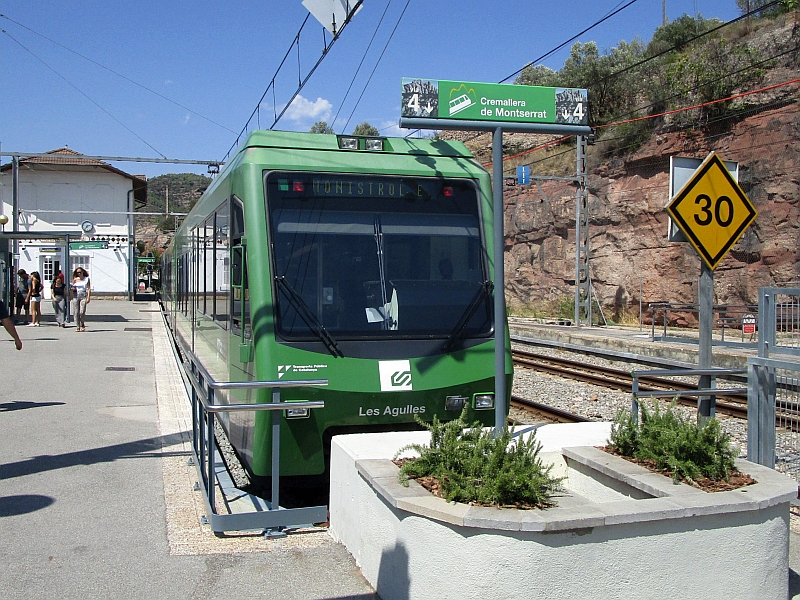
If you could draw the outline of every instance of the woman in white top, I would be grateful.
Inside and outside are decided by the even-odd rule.
[[[73,279],[70,287],[72,311],[75,317],[76,325],[76,331],[85,331],[85,316],[86,308],[90,300],[91,291],[88,273],[81,267],[77,267],[73,273]]]
[[[41,294],[42,290],[41,277],[38,271],[33,271],[30,276],[26,301],[30,303],[31,311],[31,321],[27,326],[36,327],[40,327],[41,307]]]

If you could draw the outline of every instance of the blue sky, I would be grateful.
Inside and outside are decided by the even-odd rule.
[[[4,152],[43,152],[65,146],[87,155],[220,160],[226,154],[263,94],[307,14],[300,0],[236,0],[209,2],[204,0],[11,2],[0,2],[0,88],[0,149]],[[367,120],[385,135],[406,135],[399,127],[400,81],[403,77],[498,82],[628,2],[613,0],[563,0],[554,3],[511,0],[445,2],[434,0],[367,0],[275,129],[306,131],[318,120],[326,120],[340,134]],[[579,38],[580,42],[596,41],[601,49],[610,49],[621,40],[649,40],[662,18],[662,0],[640,0]],[[320,56],[323,42],[321,25],[309,22],[301,38],[300,69],[294,49],[274,89],[261,104],[261,127],[272,125],[275,104],[280,112],[296,88],[299,74],[303,77]],[[740,14],[734,0],[667,0],[667,17],[672,20],[686,13],[731,20]],[[202,167],[125,162],[114,165],[129,173],[153,176],[169,172],[206,172]],[[560,69],[569,52],[569,45],[542,62],[551,68]],[[376,29],[375,38],[347,98],[345,93]],[[366,83],[385,47],[385,52],[365,89]]]

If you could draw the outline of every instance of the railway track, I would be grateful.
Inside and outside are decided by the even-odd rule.
[[[608,367],[597,366],[574,360],[540,355],[530,351],[514,350],[512,354],[515,365],[555,375],[625,392],[632,393],[633,379],[630,372]],[[716,409],[720,412],[743,419],[747,419],[747,394],[735,393],[728,394],[720,393],[716,395]],[[663,391],[676,390],[684,393],[698,390],[695,385],[670,379],[645,376],[639,378],[639,391]],[[696,400],[679,396],[678,402],[688,405],[696,405]],[[796,425],[800,430],[800,420]]]
[[[545,405],[516,395],[511,395],[511,401],[512,405],[516,405],[532,415],[534,418],[557,423],[573,423],[590,421],[590,419],[550,406]]]

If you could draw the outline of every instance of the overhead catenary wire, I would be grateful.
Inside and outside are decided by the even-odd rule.
[[[684,112],[772,89],[796,82],[792,80],[761,89],[743,93],[705,103],[664,112],[654,115],[626,119],[622,117],[640,112],[657,104],[665,102],[691,92],[703,86],[720,81],[747,70],[755,68],[787,55],[797,52],[799,48],[795,47],[751,64],[732,72],[724,74],[716,79],[699,82],[696,86],[681,90],[669,96],[663,97],[648,105],[638,107],[630,112],[614,117],[611,122],[594,126],[601,128],[660,117],[670,114]],[[600,83],[619,75],[658,57],[681,48],[705,36],[730,26],[744,18],[750,16],[767,8],[779,5],[781,1],[775,1],[763,7],[751,11],[735,19],[722,24],[661,52],[606,76],[588,85]],[[504,161],[531,153],[548,146],[560,143],[569,138],[561,138],[541,146],[536,146],[509,157],[504,158]],[[473,136],[465,141],[472,139],[478,136]]]
[[[87,61],[123,79],[128,82],[145,90],[190,113],[232,133],[236,133],[235,131],[192,109],[182,104],[177,102],[162,94],[122,74],[117,71],[98,62],[78,52],[55,40],[34,30],[27,26],[1,13],[0,18],[5,19],[26,30],[50,42]]]
[[[74,84],[28,48],[11,35],[5,29],[0,29],[0,33],[5,35],[42,64],[88,100],[104,113],[164,159],[168,158],[167,157],[134,131],[97,102],[93,99],[76,85]]]
[[[609,127],[639,121],[653,119],[682,112],[686,112],[700,108],[768,91],[789,85],[796,84],[800,84],[800,78],[795,78],[790,80],[753,90],[736,94],[723,98],[715,100],[671,110],[656,114],[631,119],[612,122],[597,126],[597,128]],[[565,136],[536,146],[515,154],[503,158],[504,162],[510,160],[515,159],[552,146],[558,145],[572,138],[572,136]],[[484,167],[491,166],[492,162],[483,164]]]
[[[528,62],[524,66],[505,78],[501,79],[498,83],[502,83],[521,73],[525,68],[532,66],[550,56],[562,48],[582,35],[590,31],[612,17],[634,4],[637,0],[631,0],[624,5],[618,8],[612,9],[612,11],[580,32],[532,61]],[[486,132],[478,132],[467,138],[465,141],[469,141],[482,135]],[[420,130],[416,129],[408,133],[405,137],[409,137]]]
[[[292,104],[321,63],[329,54],[330,50],[350,23],[355,14],[363,4],[363,0],[357,0],[350,10],[340,28],[336,30],[331,40],[324,48],[322,54],[303,79],[298,72],[298,87],[284,106],[280,113],[276,115],[270,129],[274,127]],[[225,155],[225,160],[231,153],[247,130],[254,116],[259,114],[261,103],[271,88],[273,89],[273,99],[275,92],[275,80],[295,44],[299,45],[300,35],[310,16],[307,15],[288,50],[253,111],[234,142]],[[273,110],[277,113],[275,103],[273,102]]]
[[[545,59],[576,39],[632,5],[639,0],[631,0],[623,6],[613,11],[572,37],[553,49],[530,62],[510,75],[500,80],[499,84],[508,80],[522,72],[526,67],[531,66]]]
[[[343,129],[344,131],[346,129],[366,90],[389,45],[411,1],[407,0],[405,5],[379,57],[371,73],[364,86],[360,95],[353,108]]]
[[[388,1],[378,23],[373,33],[350,83],[347,89],[334,118],[330,125],[333,128],[348,96],[355,82],[357,76],[360,71],[362,66],[373,43],[388,10],[391,4],[391,0]]]

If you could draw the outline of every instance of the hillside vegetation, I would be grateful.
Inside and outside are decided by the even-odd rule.
[[[169,204],[169,213],[186,213],[191,209],[212,181],[211,177],[190,173],[160,175],[148,180],[147,205],[141,208],[139,212],[151,213],[156,212],[163,212],[163,216],[142,215],[137,217],[137,239],[144,241],[146,248],[159,247],[166,242],[170,233],[174,231],[176,222],[175,217],[167,214],[167,204]]]
[[[595,129],[597,142],[589,146],[587,159],[590,227],[590,273],[595,294],[609,319],[637,319],[640,298],[646,312],[648,302],[696,302],[699,257],[691,245],[666,241],[670,157],[681,156],[703,159],[712,151],[739,164],[739,183],[760,214],[716,269],[715,302],[741,305],[757,302],[757,288],[800,281],[800,180],[796,179],[800,166],[800,67],[798,14],[775,2],[762,4],[753,14],[730,23],[686,15],[658,29],[650,41],[621,41],[615,48],[601,51],[594,42],[575,43],[563,67],[556,72],[536,64],[521,71],[516,83],[588,88],[591,124]],[[574,297],[575,257],[575,184],[543,180],[529,186],[514,186],[507,180],[504,194],[506,206],[506,292],[511,309],[535,315]],[[505,134],[503,173],[513,177],[517,165],[531,165],[531,176],[576,176],[575,139],[541,135]],[[462,139],[482,164],[491,162],[491,135],[468,132],[441,132],[439,137]],[[692,322],[691,316],[669,316],[671,322]],[[644,313],[645,323],[654,316]]]

